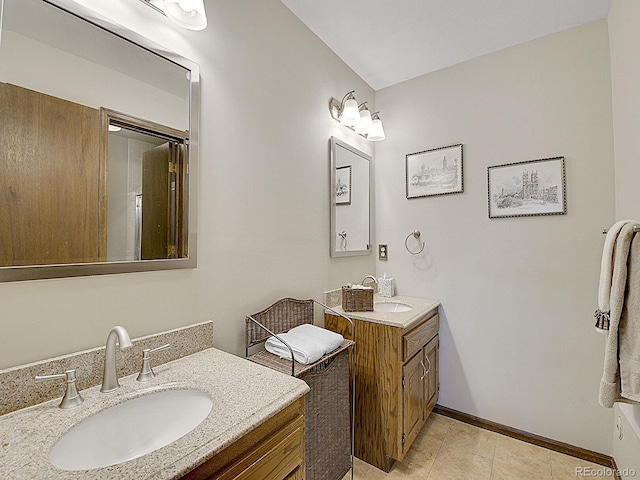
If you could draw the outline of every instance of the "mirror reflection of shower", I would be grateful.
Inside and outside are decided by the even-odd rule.
[[[118,130],[110,128],[109,135],[107,182],[107,256],[109,261],[130,261],[175,257],[177,201],[176,182],[177,173],[176,167],[178,160],[180,144],[161,136],[128,128],[124,125]]]
[[[142,194],[140,193],[135,195],[135,239],[134,243],[135,247],[135,260],[141,260],[142,234]]]

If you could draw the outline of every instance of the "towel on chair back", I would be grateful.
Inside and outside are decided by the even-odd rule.
[[[288,344],[293,352],[295,361],[304,364],[308,364],[313,363],[340,346],[344,340],[343,336],[334,332],[309,324],[303,324],[288,331],[287,333],[279,334],[278,337]],[[281,358],[291,359],[291,354],[287,346],[275,337],[270,337],[265,343],[265,349]]]

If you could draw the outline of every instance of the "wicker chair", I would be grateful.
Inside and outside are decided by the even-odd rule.
[[[349,377],[350,373],[350,351],[354,344],[351,340],[345,340],[339,348],[310,365],[303,365],[291,360],[282,359],[264,350],[249,356],[249,348],[262,344],[272,335],[276,336],[302,324],[313,324],[315,303],[327,309],[332,309],[312,299],[306,300],[283,298],[262,311],[246,316],[245,354],[250,360],[286,374],[290,374],[305,381],[311,389],[306,397],[305,434],[306,480],[341,480],[353,465],[352,435],[353,431],[350,395]]]

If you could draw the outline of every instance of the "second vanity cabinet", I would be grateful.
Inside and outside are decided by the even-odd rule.
[[[393,321],[395,314],[387,315],[374,312],[348,312],[354,322],[356,334],[355,361],[356,388],[355,429],[355,456],[386,472],[390,471],[395,460],[401,461],[407,453],[437,401],[439,389],[438,368],[439,336],[439,318],[436,304],[425,312],[421,312],[418,318],[407,323]],[[327,313],[325,317],[325,327],[349,338],[350,329],[343,318]],[[386,317],[384,323],[378,317]]]

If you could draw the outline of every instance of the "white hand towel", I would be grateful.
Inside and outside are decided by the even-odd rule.
[[[318,360],[324,356],[324,345],[309,337],[293,334],[289,332],[277,335],[292,348],[294,360],[305,365],[310,364]],[[271,353],[285,359],[291,359],[291,353],[287,347],[277,337],[269,337],[265,343],[265,349]]]
[[[338,348],[343,343],[344,338],[341,334],[310,324],[304,324],[289,330],[290,334],[300,335],[314,340],[322,345],[324,349],[324,354],[328,354]]]
[[[624,225],[628,223],[634,223],[630,220],[624,220],[615,223],[607,232],[603,249],[598,294],[598,307],[594,315],[596,319],[595,329],[600,333],[606,334],[609,329],[610,302],[612,283],[613,265],[614,251],[617,238]]]

